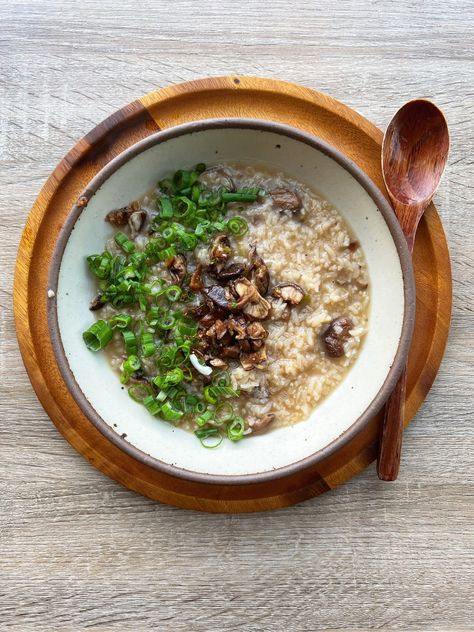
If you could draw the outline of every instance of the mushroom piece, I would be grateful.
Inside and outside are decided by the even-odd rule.
[[[131,213],[128,219],[128,225],[130,229],[130,234],[132,238],[136,237],[143,227],[146,219],[147,215],[146,211],[142,210],[138,210]]]
[[[251,322],[247,327],[247,334],[250,339],[255,341],[258,340],[263,340],[268,337],[268,331],[258,322]]]
[[[247,336],[247,324],[244,316],[236,315],[228,319],[228,329],[231,334],[238,340],[244,340]]]
[[[173,281],[179,285],[181,285],[183,282],[187,272],[187,262],[185,256],[182,254],[177,254],[166,261],[166,265],[169,271]]]
[[[283,210],[288,210],[294,213],[298,211],[302,208],[302,202],[300,196],[296,192],[284,187],[280,187],[273,190],[269,192],[270,196],[272,197],[273,201],[277,206]]]
[[[266,351],[264,347],[256,351],[248,353],[240,353],[240,360],[242,367],[246,370],[250,370],[254,368],[263,368],[263,364],[267,358]]]
[[[214,286],[205,287],[201,290],[211,308],[215,306],[225,311],[230,311],[229,302],[231,298],[230,292],[227,288],[217,285],[212,285]]]
[[[251,435],[262,431],[268,427],[275,419],[275,413],[267,413],[261,417],[256,420],[252,426],[250,426],[251,430]]]
[[[225,358],[236,359],[239,357],[240,353],[240,349],[238,345],[230,345],[228,346],[223,348],[221,352],[220,353],[221,358]]]
[[[262,258],[257,253],[256,244],[251,244],[249,251],[249,261],[248,274],[250,274],[250,278],[255,285],[259,293],[263,295],[267,293],[270,281],[270,277],[268,269]]]
[[[300,303],[303,299],[305,295],[304,290],[298,284],[289,282],[290,283],[282,283],[274,287],[272,291],[272,297],[280,298],[287,303],[292,305],[296,305]]]
[[[241,277],[245,270],[246,266],[242,263],[235,262],[230,264],[223,268],[220,268],[214,264],[207,267],[206,271],[209,275],[218,280],[223,282],[227,282]]]
[[[92,299],[90,303],[89,308],[91,311],[95,311],[101,309],[106,304],[103,300],[102,295],[100,292],[97,296]]]
[[[220,358],[212,358],[209,362],[210,365],[216,368],[226,368],[229,366],[228,365],[225,361]]]
[[[123,226],[127,224],[130,216],[133,212],[129,207],[125,207],[113,210],[106,214],[105,220],[115,226]]]
[[[197,292],[203,290],[204,284],[202,278],[202,264],[198,264],[195,270],[192,274],[189,283],[189,288],[193,291]]]
[[[322,333],[322,339],[327,355],[331,357],[339,357],[343,356],[345,352],[344,348],[344,344],[350,335],[350,330],[353,325],[352,321],[347,317],[343,316],[339,316],[331,321],[328,327]]]
[[[269,315],[271,308],[270,303],[262,297],[255,286],[246,278],[241,278],[234,283],[234,287],[239,297],[239,301],[232,307],[236,310],[242,310],[245,315],[257,320],[263,320]]]
[[[212,263],[217,262],[221,263],[225,263],[229,259],[231,252],[230,242],[228,236],[225,234],[221,234],[216,237],[210,249],[210,259]]]

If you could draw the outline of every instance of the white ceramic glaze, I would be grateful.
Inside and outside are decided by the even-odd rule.
[[[150,147],[121,166],[103,183],[82,211],[67,241],[60,267],[56,294],[59,331],[66,357],[75,380],[96,412],[119,436],[125,433],[128,443],[160,461],[195,472],[216,475],[249,475],[291,465],[323,449],[343,434],[361,417],[377,396],[387,378],[400,343],[405,307],[404,281],[400,259],[393,237],[382,214],[369,194],[349,172],[331,157],[300,140],[267,130],[224,128],[198,131],[175,137]],[[140,196],[161,178],[180,168],[189,167],[198,162],[212,163],[226,161],[249,160],[267,164],[313,187],[338,208],[355,233],[366,255],[370,277],[371,298],[369,331],[359,357],[342,382],[314,411],[310,418],[292,427],[281,428],[237,443],[226,441],[216,450],[204,450],[193,435],[150,416],[144,407],[132,401],[109,366],[103,354],[90,352],[83,343],[82,333],[95,318],[88,308],[90,298],[94,295],[95,283],[86,270],[85,256],[103,250],[105,240],[113,233],[113,228],[103,220],[107,211],[125,205]]]

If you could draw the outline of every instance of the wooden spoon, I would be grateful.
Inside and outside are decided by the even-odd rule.
[[[412,253],[417,226],[426,208],[429,204],[438,186],[446,164],[449,148],[449,137],[447,124],[443,114],[434,104],[427,100],[417,99],[407,103],[395,114],[386,131],[382,147],[382,168],[384,180],[396,214],[407,241],[411,253]],[[406,382],[406,366],[385,406],[385,414],[379,447],[377,470],[378,476],[381,480],[392,481],[396,479],[399,471],[404,417]]]

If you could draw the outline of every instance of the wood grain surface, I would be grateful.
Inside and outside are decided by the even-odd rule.
[[[242,630],[473,630],[474,473],[472,410],[473,319],[471,294],[473,261],[472,209],[473,97],[473,19],[471,2],[406,3],[376,2],[236,2],[120,2],[86,0],[80,3],[8,0],[0,5],[0,220],[2,236],[0,290],[0,470],[0,630]],[[425,404],[406,433],[400,479],[391,485],[376,480],[373,468],[325,497],[270,514],[227,516],[185,512],[149,501],[117,486],[95,470],[69,447],[39,406],[23,368],[15,340],[10,296],[16,250],[26,215],[43,182],[63,155],[96,123],[136,97],[168,83],[230,72],[271,76],[302,83],[343,100],[383,128],[402,101],[417,96],[432,98],[444,109],[450,126],[452,147],[448,170],[436,198],[450,241],[455,286],[452,334],[441,372]]]

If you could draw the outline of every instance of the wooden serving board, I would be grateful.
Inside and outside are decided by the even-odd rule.
[[[48,331],[46,312],[48,271],[55,242],[61,227],[82,190],[99,170],[127,147],[156,131],[194,120],[221,117],[247,117],[278,121],[309,132],[332,144],[358,164],[386,194],[380,167],[382,132],[359,114],[329,96],[290,83],[250,77],[219,77],[199,80],[169,87],[149,94],[119,110],[92,130],[60,162],[42,189],[29,215],[19,248],[14,285],[14,307],[19,345],[32,384],[43,406],[59,430],[75,449],[100,470],[126,487],[154,499],[185,508],[209,511],[234,512],[257,511],[283,507],[325,492],[345,482],[369,465],[375,459],[380,417],[376,418],[345,447],[314,467],[270,483],[236,486],[221,486],[192,483],[163,474],[133,459],[107,440],[85,417],[70,394],[57,367]],[[428,393],[440,364],[448,334],[451,309],[451,280],[450,261],[444,231],[435,207],[431,204],[420,225],[415,243],[414,260],[417,294],[417,312],[414,338],[409,360],[406,415],[405,424],[409,423]]]

